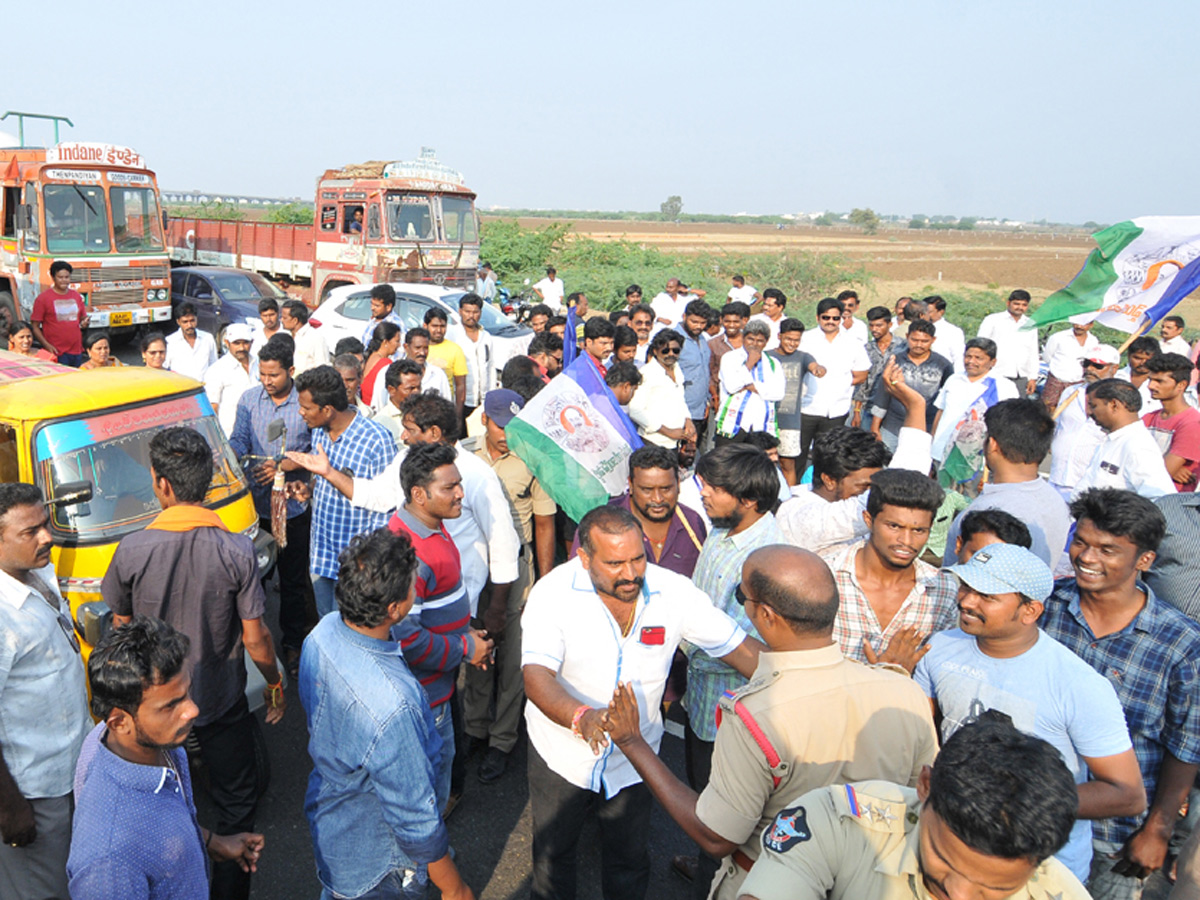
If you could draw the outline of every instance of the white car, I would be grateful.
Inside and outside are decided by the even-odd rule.
[[[341,286],[330,291],[329,296],[310,316],[310,322],[324,338],[331,358],[339,340],[350,337],[361,340],[371,315],[370,292],[373,284]],[[462,328],[457,305],[466,291],[429,285],[392,282],[396,295],[395,309],[406,331],[414,327],[424,327],[424,315],[431,307],[439,307],[448,314],[448,336],[452,341]],[[533,332],[529,327],[512,323],[500,312],[485,301],[482,309],[481,326],[492,337],[494,365],[498,373],[509,359],[526,351]]]

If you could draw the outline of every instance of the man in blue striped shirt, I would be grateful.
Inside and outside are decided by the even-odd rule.
[[[1175,820],[1200,767],[1200,630],[1200,626],[1158,598],[1140,577],[1152,564],[1165,531],[1165,519],[1152,502],[1132,492],[1108,488],[1085,491],[1069,507],[1077,528],[1068,552],[1076,577],[1060,582],[1043,610],[1041,625],[1046,633],[1065,645],[1112,682],[1122,705],[1151,807],[1143,816],[1115,817],[1093,823],[1093,857],[1089,890],[1099,900],[1140,899],[1144,879],[1164,864]]]

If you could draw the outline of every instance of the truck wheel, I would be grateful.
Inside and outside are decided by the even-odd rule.
[[[0,322],[3,326],[6,332],[14,322],[18,320],[17,312],[13,296],[10,291],[0,291]]]

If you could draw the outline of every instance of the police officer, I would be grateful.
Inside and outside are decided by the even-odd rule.
[[[760,853],[759,835],[791,799],[820,786],[880,778],[914,787],[922,769],[933,761],[938,746],[928,703],[914,683],[897,669],[869,666],[845,659],[832,636],[838,607],[837,586],[829,569],[814,553],[788,545],[773,545],[756,550],[745,560],[735,596],[770,651],[762,653],[755,674],[747,685],[722,697],[710,781],[699,796],[677,779],[637,733],[637,702],[628,686],[620,686],[608,711],[608,732],[665,809],[708,854],[723,860],[709,895],[720,900],[732,900]]]
[[[465,674],[464,707],[464,729],[471,743],[488,745],[477,775],[484,784],[498,780],[505,771],[510,754],[517,741],[522,702],[524,695],[520,663],[521,632],[519,619],[534,578],[532,547],[537,546],[537,576],[547,574],[554,565],[554,526],[557,506],[520,458],[509,451],[504,429],[526,403],[515,391],[500,389],[487,392],[482,407],[486,435],[462,442],[464,447],[486,462],[498,476],[512,512],[516,531],[522,543],[517,580],[508,591],[507,609],[492,609],[487,589],[481,594],[480,623],[491,635],[504,638],[498,643],[496,666],[485,670],[470,666]],[[493,687],[495,691],[495,714],[491,714]]]
[[[1069,839],[1078,802],[1074,779],[1055,748],[1045,741],[1019,732],[1005,714],[990,710],[954,734],[943,747],[933,767],[922,771],[915,790],[878,781],[820,788],[795,799],[779,812],[762,836],[763,854],[741,888],[741,900],[925,900],[929,898],[1030,898],[1034,900],[1085,900],[1090,896],[1070,870],[1051,856]]]

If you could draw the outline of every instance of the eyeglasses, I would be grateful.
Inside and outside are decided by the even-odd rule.
[[[747,602],[757,602],[752,599],[747,597],[743,591],[741,582],[739,582],[735,586],[734,593],[735,598],[738,604],[744,607]]]
[[[1108,364],[1089,359],[1081,359],[1081,365],[1085,368],[1105,368]]]
[[[838,314],[839,315],[825,315],[819,316],[820,321],[840,322],[842,319],[842,315]]]
[[[669,356],[677,356],[681,355],[681,347],[664,347],[658,351],[660,355]]]

